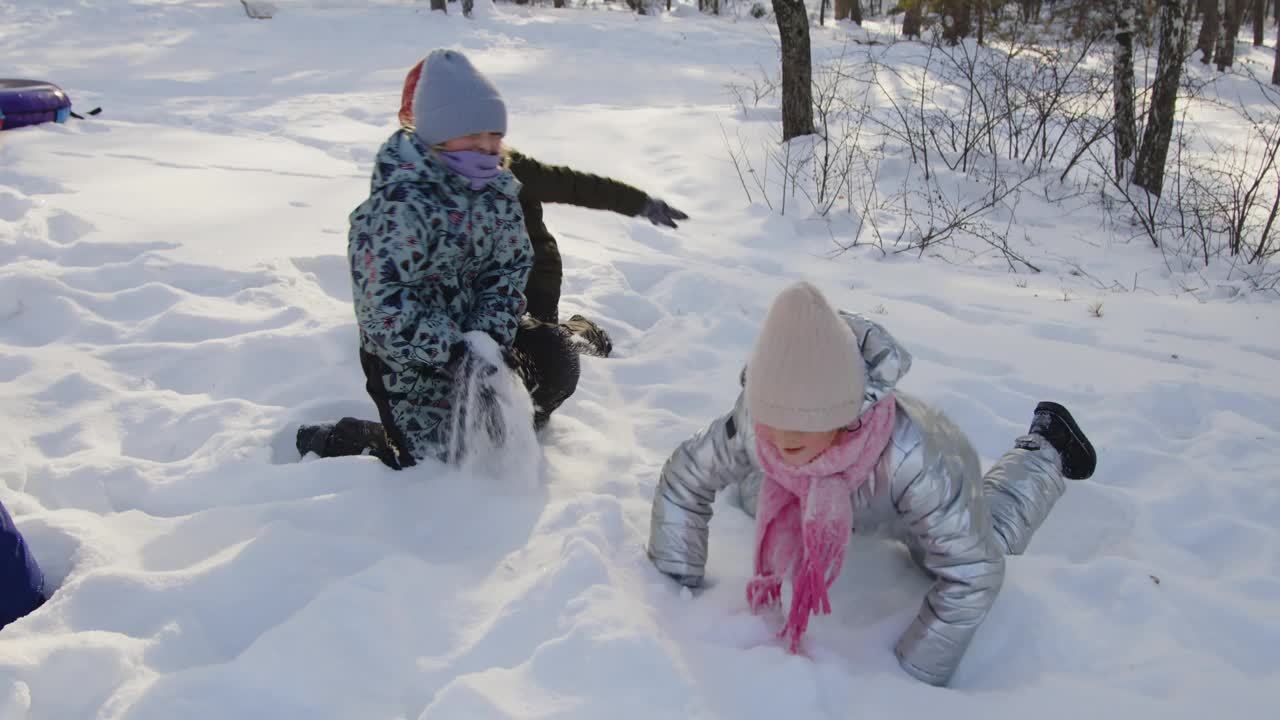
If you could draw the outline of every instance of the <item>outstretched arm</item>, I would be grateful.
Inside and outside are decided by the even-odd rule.
[[[654,496],[648,554],[658,569],[687,585],[696,586],[703,577],[708,554],[709,523],[712,515],[712,504],[717,493],[728,485],[745,477],[752,469],[748,442],[750,422],[741,394],[734,409],[711,423],[677,448],[663,467]]]
[[[538,202],[569,204],[593,209],[613,211],[628,216],[640,215],[650,197],[644,191],[617,180],[589,173],[580,172],[568,167],[548,165],[513,150],[511,156],[511,169],[524,186],[522,192]]]

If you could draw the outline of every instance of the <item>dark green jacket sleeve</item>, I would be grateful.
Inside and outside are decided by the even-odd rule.
[[[570,204],[593,209],[607,210],[629,216],[638,215],[643,207],[648,196],[641,190],[616,180],[588,173],[579,172],[567,167],[547,165],[515,151],[511,151],[511,170],[523,184],[522,195],[537,202]]]
[[[519,197],[535,256],[534,266],[525,289],[529,313],[540,320],[553,323],[558,321],[558,307],[562,278],[562,262],[555,238],[543,223],[543,202],[571,204],[594,209],[608,210],[630,216],[638,215],[647,200],[647,195],[638,189],[618,181],[586,173],[577,172],[567,167],[546,165],[516,151],[510,149],[510,169],[522,185]]]
[[[531,199],[522,191],[520,197],[520,203],[523,209],[526,227],[534,253],[534,262],[525,290],[528,313],[541,321],[553,324],[558,323],[558,305],[560,296],[563,270],[562,261],[555,238],[546,227],[543,221],[543,207],[541,203]]]

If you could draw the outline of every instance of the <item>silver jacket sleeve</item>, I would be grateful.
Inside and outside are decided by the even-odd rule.
[[[903,669],[915,678],[934,685],[945,685],[950,681],[980,624],[985,618],[1003,582],[1005,565],[1003,549],[996,538],[983,494],[983,481],[977,454],[964,434],[943,414],[899,392],[899,410],[912,421],[906,433],[895,433],[893,452],[894,471],[890,486],[894,508],[912,555],[935,579],[915,619],[897,643],[895,652]]]
[[[649,556],[659,570],[680,579],[687,584],[694,584],[702,578],[708,554],[708,531],[715,494],[731,483],[738,481],[753,471],[754,430],[746,411],[744,397],[741,392],[734,409],[688,439],[675,450],[662,469],[652,508]]]

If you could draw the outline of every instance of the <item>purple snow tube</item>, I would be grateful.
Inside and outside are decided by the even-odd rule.
[[[54,84],[40,81],[17,79],[0,79],[0,129],[8,129],[47,122],[65,122],[70,114],[71,102],[65,93]]]

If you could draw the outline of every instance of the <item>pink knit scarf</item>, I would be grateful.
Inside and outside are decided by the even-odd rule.
[[[755,574],[745,590],[752,613],[780,604],[782,576],[789,575],[793,589],[789,617],[779,635],[788,639],[790,652],[795,653],[812,614],[830,614],[828,591],[839,574],[852,528],[852,493],[869,479],[890,439],[895,419],[895,399],[889,394],[861,416],[858,428],[842,433],[831,447],[806,465],[796,467],[785,464],[777,448],[757,428],[756,447],[765,473],[757,504],[757,520]]]

